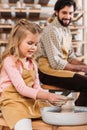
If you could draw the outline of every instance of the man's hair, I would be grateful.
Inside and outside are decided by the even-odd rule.
[[[54,10],[59,12],[60,10],[66,6],[72,6],[73,4],[74,10],[75,12],[76,8],[76,4],[74,0],[57,0],[54,7]]]

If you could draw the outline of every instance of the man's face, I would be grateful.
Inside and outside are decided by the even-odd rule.
[[[66,6],[59,11],[60,12],[57,11],[55,12],[58,19],[62,26],[63,26],[67,27],[70,23],[73,17],[74,10],[73,6]]]

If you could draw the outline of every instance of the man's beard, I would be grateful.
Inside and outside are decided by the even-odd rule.
[[[71,21],[71,19],[67,19],[70,21],[68,23],[64,23],[63,20],[68,20],[66,19],[59,20],[61,19],[58,17],[58,20],[62,26],[66,27],[70,25]]]

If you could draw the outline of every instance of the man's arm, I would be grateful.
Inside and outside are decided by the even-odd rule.
[[[76,59],[73,59],[69,64],[68,62],[66,66],[65,66],[64,70],[67,70],[79,72],[83,72],[87,73],[87,65],[84,63]]]
[[[78,60],[79,59],[73,58],[71,62],[71,64],[78,65],[87,65],[83,62]]]

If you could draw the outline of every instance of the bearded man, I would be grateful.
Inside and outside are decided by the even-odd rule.
[[[64,88],[70,90],[74,90],[75,92],[79,91],[80,93],[79,97],[78,98],[75,103],[76,105],[81,106],[87,106],[87,75],[86,77],[87,71],[87,65],[84,63],[80,61],[76,58],[72,44],[72,36],[70,31],[69,26],[73,18],[74,12],[76,9],[76,4],[74,0],[58,0],[55,4],[54,8],[55,12],[55,17],[53,21],[47,26],[43,29],[43,33],[42,34],[40,43],[38,46],[38,58],[37,56],[38,62],[39,72],[39,76],[41,83],[49,85],[53,85],[57,87],[59,86],[62,88]]]

